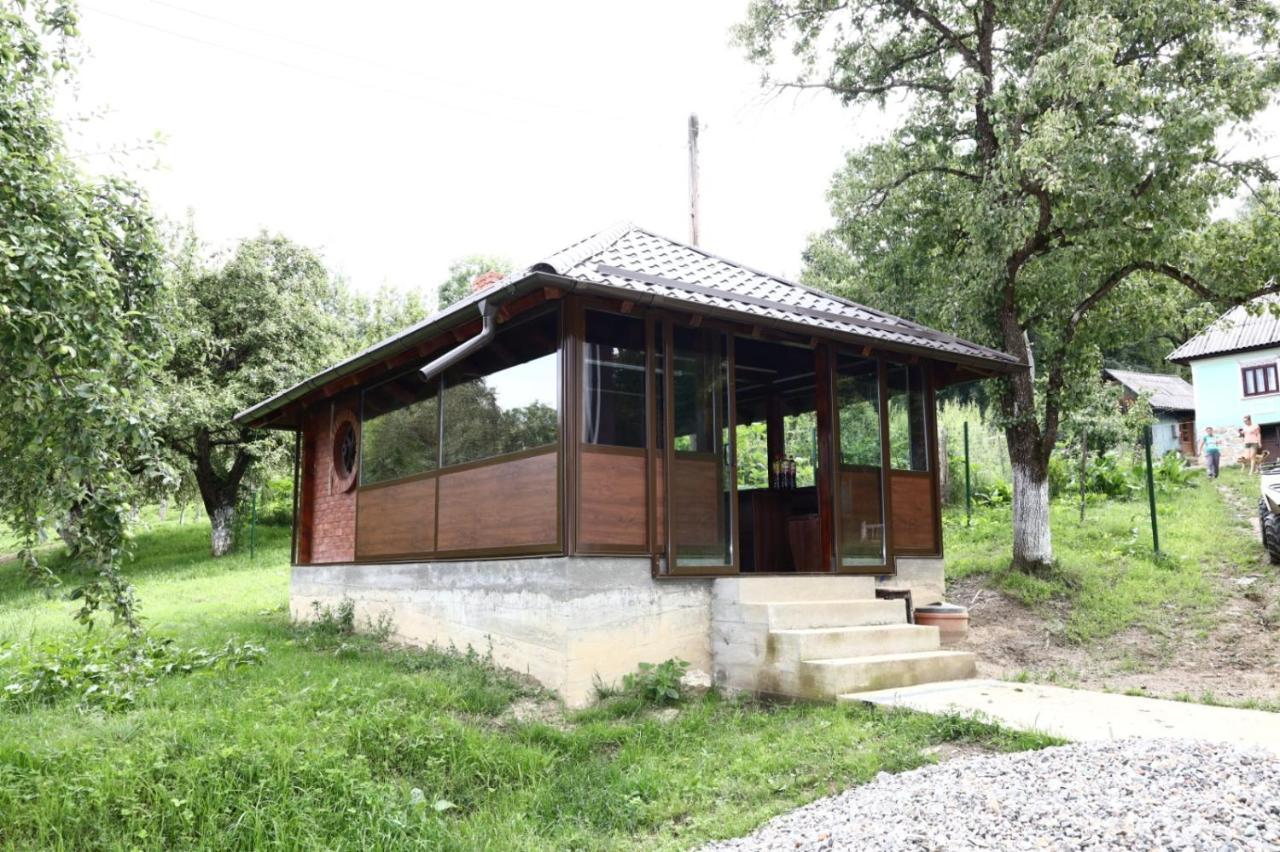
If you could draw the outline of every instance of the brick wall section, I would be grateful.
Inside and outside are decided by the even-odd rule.
[[[303,479],[309,486],[309,492],[303,496],[311,501],[310,560],[311,564],[349,562],[354,561],[355,539],[355,490],[339,492],[332,476],[332,417],[336,410],[326,404],[317,407],[307,418],[304,444],[309,447],[305,464],[310,467]]]

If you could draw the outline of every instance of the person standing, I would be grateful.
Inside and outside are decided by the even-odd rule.
[[[1205,458],[1208,474],[1211,479],[1215,479],[1219,476],[1220,448],[1213,427],[1206,427],[1205,433],[1200,442],[1199,451]]]
[[[1251,416],[1245,415],[1243,419],[1244,425],[1242,432],[1246,454],[1249,461],[1249,474],[1255,473],[1261,458],[1261,427],[1253,422]]]

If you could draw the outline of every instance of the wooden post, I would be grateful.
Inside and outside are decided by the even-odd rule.
[[[696,115],[691,113],[688,124],[689,182],[690,224],[690,244],[696,246],[699,242],[699,200],[698,177],[698,147],[699,121]]]

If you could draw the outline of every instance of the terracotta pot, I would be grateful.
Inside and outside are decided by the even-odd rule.
[[[918,606],[914,610],[915,623],[921,625],[933,625],[939,628],[941,642],[945,645],[961,642],[967,635],[969,620],[967,608],[949,604]]]

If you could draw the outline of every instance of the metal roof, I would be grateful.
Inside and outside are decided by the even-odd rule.
[[[752,322],[766,322],[830,338],[850,338],[865,343],[1007,373],[1025,366],[1010,355],[724,259],[703,250],[660,236],[630,224],[621,224],[573,244],[377,344],[234,416],[235,423],[259,425],[266,416],[320,387],[475,318],[475,305],[483,299],[506,300],[541,286],[553,286]]]
[[[1274,312],[1280,305],[1280,295],[1264,295],[1245,305],[1239,305],[1229,310],[1208,326],[1204,331],[1184,343],[1167,356],[1168,360],[1180,363],[1185,363],[1195,359],[1238,351],[1265,348],[1269,346],[1280,346],[1280,315]],[[1258,313],[1251,313],[1250,307]]]
[[[1105,369],[1104,373],[1137,395],[1146,397],[1153,408],[1172,411],[1187,411],[1194,410],[1194,395],[1192,385],[1179,376],[1110,369]]]

